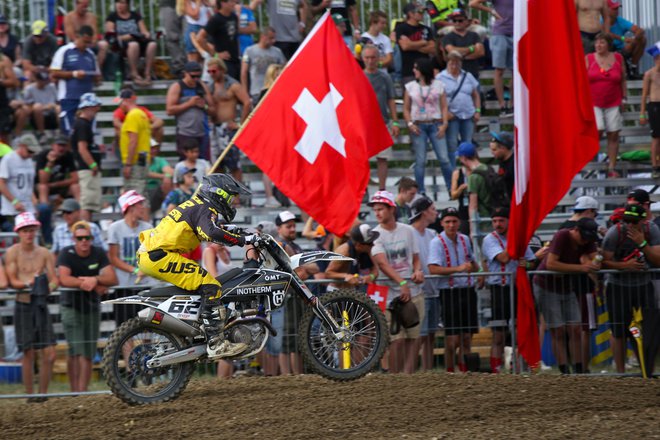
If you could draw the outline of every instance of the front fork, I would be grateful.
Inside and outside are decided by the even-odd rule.
[[[318,297],[314,295],[295,272],[293,273],[294,284],[298,287],[297,291],[307,302],[312,308],[314,314],[330,328],[337,339],[340,340],[344,337],[344,333],[340,325],[335,320],[323,305]]]

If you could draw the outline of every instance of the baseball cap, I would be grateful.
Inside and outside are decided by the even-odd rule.
[[[632,199],[636,201],[641,204],[649,203],[650,201],[649,193],[646,191],[642,189],[639,188],[632,191],[627,195],[627,199]]]
[[[476,148],[474,144],[469,142],[464,142],[459,145],[457,152],[457,157],[461,157],[461,156],[469,158],[474,158],[476,155]]]
[[[135,90],[128,88],[125,89],[121,90],[119,96],[113,99],[113,102],[120,104],[123,100],[127,99],[131,99],[136,96]]]
[[[183,183],[183,178],[186,174],[191,173],[195,174],[197,170],[196,168],[192,168],[182,167],[176,173],[176,179],[175,179],[177,183]]]
[[[76,200],[72,198],[69,198],[64,200],[60,206],[58,211],[60,214],[65,213],[69,213],[77,211],[81,209],[81,208],[79,204]]]
[[[618,0],[608,0],[607,3],[609,8],[613,9],[617,9],[621,7],[622,5],[620,1]]]
[[[648,54],[654,58],[660,55],[660,41],[657,41],[653,46],[649,47],[646,51]]]
[[[368,206],[372,206],[377,203],[382,203],[389,206],[394,207],[396,206],[394,196],[391,192],[382,190],[375,193],[367,204]]]
[[[407,4],[406,4],[403,9],[404,15],[418,10],[423,9],[423,7],[419,4],[415,2],[411,2]]]
[[[88,92],[82,95],[79,102],[78,109],[82,109],[90,107],[95,107],[103,105],[98,98],[95,93]]]
[[[588,218],[582,218],[577,221],[576,225],[583,239],[588,242],[594,242],[598,240],[598,226],[594,219]]]
[[[464,9],[456,8],[458,9],[454,9],[447,17],[448,18],[451,20],[455,19],[453,18],[463,17],[467,18],[467,14]]]
[[[615,224],[623,220],[623,216],[625,211],[625,208],[621,207],[615,209],[609,218],[610,221]]]
[[[4,15],[0,15],[0,24],[8,24],[8,22],[5,16]]]
[[[189,61],[185,63],[184,67],[184,71],[189,73],[192,72],[201,72],[202,68],[200,64],[194,61]]]
[[[37,71],[36,78],[38,80],[45,81],[49,80],[49,76],[48,72],[44,71],[39,71],[38,73]]]
[[[367,224],[361,224],[355,226],[350,230],[349,235],[352,241],[356,243],[369,245],[373,243],[379,236],[379,232],[375,231]]]
[[[424,211],[434,204],[428,197],[421,196],[412,202],[411,209],[411,214],[409,218],[410,222],[412,222],[419,218]]]
[[[622,217],[624,221],[630,221],[637,222],[643,220],[647,218],[647,214],[646,209],[642,206],[638,204],[632,204],[628,203],[623,207],[624,211]]]
[[[14,232],[16,232],[21,229],[30,226],[41,226],[41,224],[35,217],[33,213],[29,212],[22,212],[15,217],[15,221]]]
[[[341,14],[337,13],[331,15],[333,21],[337,26],[342,23],[345,23],[347,20]]]
[[[154,147],[162,145],[158,142],[158,141],[153,138],[151,138],[150,141],[150,147]]]
[[[460,218],[459,214],[457,209],[453,207],[449,207],[444,209],[441,211],[440,219],[442,220],[447,217],[453,217]]]
[[[507,131],[496,133],[498,132],[491,131],[490,133],[494,140],[496,142],[504,146],[509,149],[512,149],[514,146],[514,142],[513,135],[509,132],[505,132]]]
[[[65,145],[69,145],[69,137],[63,134],[57,134],[54,139],[53,142],[54,144]]]
[[[295,214],[289,211],[281,211],[277,216],[275,220],[275,225],[277,226],[281,226],[281,225],[290,221],[297,221],[296,216]]]
[[[34,135],[30,133],[26,133],[18,137],[15,142],[15,147],[17,148],[21,145],[25,145],[29,151],[35,154],[39,152],[43,149]]]
[[[578,198],[577,197],[575,206],[573,208],[574,211],[580,211],[592,209],[597,210],[599,209],[599,205],[597,201],[593,197],[587,196],[582,196]]]
[[[48,27],[46,22],[42,20],[36,20],[36,21],[32,23],[31,27],[32,33],[32,35],[40,36],[47,28]]]
[[[135,190],[129,190],[120,195],[118,199],[119,207],[120,205],[123,214],[128,210],[128,208],[145,200],[147,200]]]
[[[495,207],[491,213],[491,218],[492,218],[498,217],[509,218],[510,213],[508,208],[504,207]]]

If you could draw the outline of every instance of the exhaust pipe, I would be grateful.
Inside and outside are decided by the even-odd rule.
[[[202,356],[207,354],[206,348],[206,344],[200,344],[172,353],[163,356],[159,356],[151,359],[146,363],[147,368],[154,368],[196,360]]]
[[[190,337],[201,335],[201,331],[184,321],[178,319],[161,310],[150,308],[141,310],[138,314],[138,317],[143,321],[159,327],[166,331],[179,335]]]

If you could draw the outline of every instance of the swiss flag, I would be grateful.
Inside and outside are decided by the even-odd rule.
[[[367,289],[367,295],[379,306],[381,310],[385,313],[388,294],[389,290],[389,286],[378,285],[373,283],[369,283]]]
[[[373,88],[352,55],[327,12],[315,26],[264,99],[253,113],[243,130],[233,142],[265,173],[270,177],[276,186],[302,209],[331,232],[342,235],[348,230],[357,216],[369,177],[368,158],[392,145],[392,139],[382,118]]]
[[[522,257],[530,238],[547,215],[557,204],[567,191],[573,178],[599,151],[598,136],[575,9],[574,0],[521,0],[514,2],[514,95],[516,147],[515,152],[516,181],[511,209],[507,251],[514,258]],[[540,354],[536,318],[530,285],[525,271],[519,268],[516,279],[518,290],[518,339],[521,354],[532,367],[538,365]]]

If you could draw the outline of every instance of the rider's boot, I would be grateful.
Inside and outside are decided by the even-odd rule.
[[[225,326],[227,315],[227,310],[222,304],[218,304],[215,297],[206,298],[206,303],[201,315],[204,330],[207,340],[207,354],[210,359],[217,359],[229,357],[239,354],[247,348],[247,344],[243,343],[234,343],[225,339],[223,330]]]

